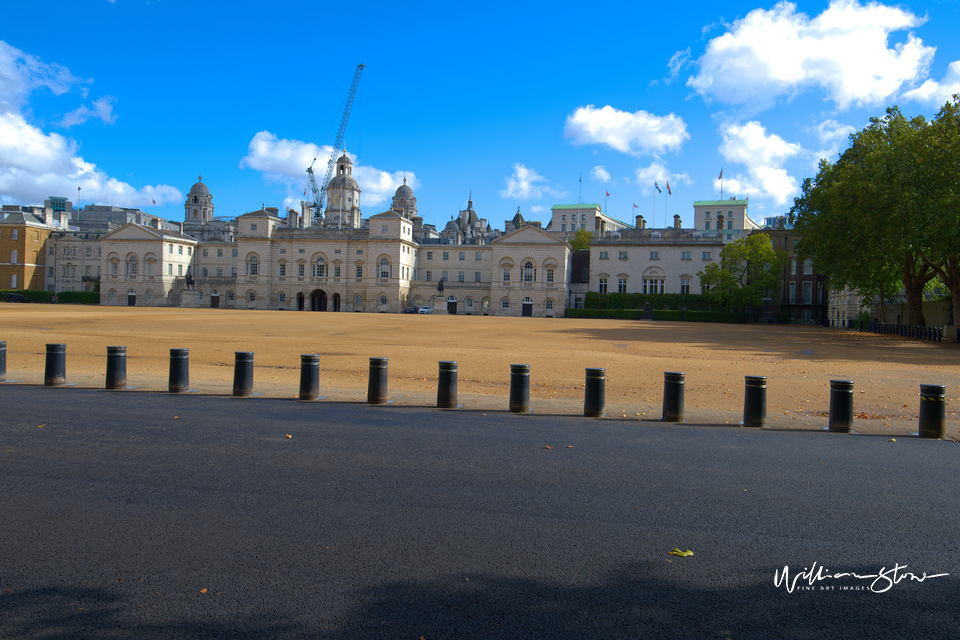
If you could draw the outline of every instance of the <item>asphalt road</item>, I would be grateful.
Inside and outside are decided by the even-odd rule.
[[[960,634],[960,516],[956,485],[960,445],[942,441],[848,435],[359,405],[34,387],[0,384],[0,639],[188,638],[318,639],[565,638],[957,638]],[[818,579],[796,575],[809,567],[823,567]],[[786,567],[790,578],[776,587],[775,575]],[[668,554],[673,548],[694,551],[688,558]]]

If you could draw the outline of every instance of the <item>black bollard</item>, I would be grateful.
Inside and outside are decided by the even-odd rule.
[[[170,348],[169,384],[168,389],[170,393],[179,393],[189,391],[189,349],[181,348]]]
[[[319,399],[320,395],[319,390],[319,366],[320,356],[317,354],[301,354],[301,371],[299,400],[304,401],[310,401]]]
[[[927,438],[940,438],[944,436],[946,424],[945,417],[945,385],[932,385],[920,384],[919,436]]]
[[[383,404],[387,403],[388,391],[388,358],[376,357],[369,357],[368,404]]]
[[[107,356],[105,388],[110,390],[125,389],[127,385],[126,364],[126,346],[107,346]]]
[[[457,386],[458,370],[458,361],[439,361],[439,368],[438,383],[437,408],[457,408],[458,404],[458,390]]]
[[[679,422],[683,420],[684,414],[684,397],[685,373],[679,372],[664,372],[664,386],[663,407],[661,421],[666,422]]]
[[[604,415],[605,401],[605,368],[585,368],[585,390],[584,411],[583,415],[586,417],[600,417]]]
[[[745,387],[743,421],[743,427],[762,428],[767,426],[766,419],[767,409],[766,395],[767,389],[767,376],[745,376]]]
[[[830,380],[831,387],[828,429],[835,432],[847,433],[851,430],[853,422],[853,390],[854,382],[850,380]]]
[[[6,341],[0,341],[0,382],[6,382]]]
[[[61,386],[65,384],[65,360],[66,344],[60,343],[52,343],[46,345],[46,354],[44,384],[46,386]]]
[[[529,394],[530,364],[511,364],[511,376],[509,402],[509,411],[512,413],[530,413]]]
[[[942,343],[942,338],[943,328],[938,326],[937,331],[936,338],[936,342],[941,343]]]
[[[235,368],[233,388],[233,396],[240,397],[245,397],[253,395],[253,372],[254,352],[238,351],[235,354]]]

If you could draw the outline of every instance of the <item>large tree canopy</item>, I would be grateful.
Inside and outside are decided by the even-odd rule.
[[[812,258],[819,271],[828,275],[833,289],[851,286],[869,299],[878,294],[882,299],[903,287],[908,301],[908,323],[925,324],[922,309],[923,291],[926,285],[939,274],[935,264],[941,260],[932,246],[942,243],[930,230],[938,227],[938,205],[934,193],[947,197],[943,188],[935,186],[934,166],[944,158],[935,142],[941,134],[939,122],[929,123],[922,117],[908,119],[895,106],[882,118],[873,118],[867,128],[851,135],[850,146],[835,163],[822,161],[816,178],[804,180],[803,190],[789,214],[801,239],[797,250],[803,258]]]

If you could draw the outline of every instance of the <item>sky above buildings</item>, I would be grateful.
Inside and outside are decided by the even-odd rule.
[[[406,176],[426,222],[442,226],[473,198],[475,209],[498,229],[520,209],[526,219],[548,221],[553,203],[600,203],[611,216],[631,223],[638,212],[658,227],[678,212],[687,228],[693,224],[693,201],[718,199],[730,197],[750,198],[750,215],[756,220],[788,211],[804,178],[814,176],[820,158],[835,159],[850,135],[896,104],[908,115],[932,116],[960,87],[960,3],[948,0],[895,4],[842,2],[541,3],[328,3],[270,2],[199,3],[162,0],[92,0],[88,2],[7,3],[0,31],[0,203],[37,204],[53,194],[79,202],[138,207],[174,221],[183,219],[183,198],[200,174],[212,192],[217,215],[234,216],[266,206],[299,207],[314,157],[322,177],[356,64],[366,64],[345,137],[366,216],[383,211]]]

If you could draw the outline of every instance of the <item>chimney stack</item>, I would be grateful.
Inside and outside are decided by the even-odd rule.
[[[679,214],[675,214],[674,217],[674,229],[681,229],[681,225],[680,216]]]
[[[635,228],[638,230],[642,228],[642,223],[643,219],[642,215],[636,215],[635,220]]]
[[[161,228],[160,219],[156,217],[153,217],[150,222],[152,227],[155,228],[159,230]]]

